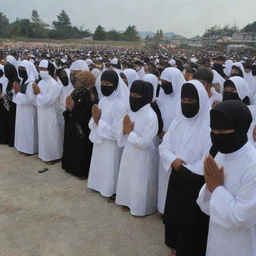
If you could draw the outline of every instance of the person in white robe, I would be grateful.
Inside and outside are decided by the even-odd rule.
[[[50,164],[54,163],[62,157],[63,146],[59,127],[57,114],[56,110],[56,106],[57,102],[61,89],[56,80],[54,80],[52,76],[54,73],[54,66],[50,62],[46,60],[42,60],[39,64],[40,76],[42,79],[39,84],[33,83],[32,87],[36,96],[36,100],[38,119],[38,126],[39,148],[39,159],[40,159]]]
[[[244,68],[245,68],[244,78],[246,81],[249,87],[250,93],[249,92],[250,103],[251,105],[255,105],[256,103],[256,77],[252,72],[252,65],[248,64],[245,64]]]
[[[121,82],[117,73],[114,71],[106,70],[101,76],[101,89],[103,96],[100,100],[98,105],[94,105],[92,111],[92,117],[89,123],[89,127],[91,131],[89,139],[94,143],[88,180],[87,186],[91,189],[99,192],[102,196],[114,199],[115,198],[119,167],[122,151],[122,145],[120,139],[122,135],[122,124],[124,116],[127,112],[127,110],[121,95],[118,92],[118,86],[121,86]]]
[[[229,59],[230,60],[226,60],[225,63],[224,67],[225,66],[224,70],[223,70],[226,76],[229,77],[230,77],[231,73],[231,70],[233,65],[233,61]]]
[[[123,78],[124,81],[127,85],[129,89],[130,89],[130,88],[132,84],[135,80],[139,80],[139,77],[137,73],[134,69],[128,68],[129,69],[124,69],[126,70],[122,71],[121,75],[123,73],[125,76],[125,78]]]
[[[143,78],[146,74],[145,70],[143,66],[143,63],[140,61],[138,60],[134,62],[135,68],[136,71],[138,75],[140,80],[144,79]]]
[[[160,77],[162,81],[160,93],[157,99],[157,103],[160,109],[163,121],[163,134],[167,131],[171,123],[175,118],[177,113],[178,105],[180,102],[180,94],[182,85],[185,83],[185,79],[183,75],[179,69],[173,67],[169,68],[165,68]],[[158,205],[157,209],[162,215],[164,212],[165,203],[170,173],[165,171],[161,161],[159,161],[159,166],[158,189]]]
[[[165,242],[171,249],[176,251],[178,255],[191,255],[204,256],[206,245],[208,226],[208,217],[202,213],[195,203],[200,189],[204,183],[203,170],[203,161],[206,155],[208,155],[211,147],[209,121],[210,101],[203,85],[197,80],[191,80],[184,84],[180,96],[180,104],[177,116],[168,129],[159,148],[160,156],[165,172],[171,175],[169,181],[167,194],[164,214],[165,232]]]
[[[63,141],[64,131],[64,118],[63,113],[66,109],[66,100],[69,95],[71,95],[72,91],[74,90],[74,86],[72,84],[70,80],[70,69],[61,69],[59,73],[58,74],[58,78],[57,80],[60,86],[61,90],[59,96],[56,110],[57,110],[58,121],[60,129],[62,139]]]
[[[157,201],[157,161],[155,140],[158,130],[158,122],[156,114],[150,105],[153,97],[153,88],[151,84],[138,80],[132,84],[130,91],[130,102],[131,112],[124,117],[123,131],[125,143],[124,149],[120,165],[118,181],[117,185],[116,204],[130,208],[130,213],[135,216],[143,216],[151,214],[156,211]]]
[[[18,71],[19,75],[22,79],[21,85],[17,82],[13,84],[14,89],[14,93],[13,102],[16,103],[16,112],[15,135],[14,147],[20,152],[30,155],[34,154],[38,152],[38,137],[37,116],[36,101],[36,97],[33,91],[32,84],[35,81],[33,71],[29,61],[24,60],[19,64]]]
[[[247,138],[247,132],[252,120],[251,114],[246,105],[241,102],[233,100],[224,102],[216,106],[211,112],[212,141],[218,152],[214,160],[210,155],[205,159],[204,166],[204,172],[206,184],[201,189],[197,202],[202,210],[210,216],[209,232],[208,237],[206,256],[217,256],[237,255],[256,256],[256,151]]]

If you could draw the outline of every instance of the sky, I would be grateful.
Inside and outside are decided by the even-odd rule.
[[[173,32],[188,37],[192,37],[198,35],[202,35],[206,29],[214,25],[218,25],[222,26],[226,24],[234,25],[235,23],[240,29],[249,23],[256,21],[256,0],[21,0],[0,0],[0,12],[3,12],[12,23],[17,17],[24,18],[30,18],[32,9],[36,9],[43,20],[49,24],[56,19],[56,15],[64,9],[70,17],[72,25],[79,26],[83,25],[93,33],[95,29],[100,23],[106,30],[112,29],[123,30],[130,25],[136,25],[138,31],[149,31],[156,32],[156,30],[161,29],[165,32]]]

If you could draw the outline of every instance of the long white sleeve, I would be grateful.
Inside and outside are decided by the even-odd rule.
[[[142,149],[147,149],[153,142],[154,137],[157,135],[158,129],[158,124],[156,115],[154,119],[153,117],[148,123],[144,130],[141,134],[142,134],[141,136],[139,135],[134,131],[131,132],[128,136],[128,142],[129,142]]]
[[[122,127],[124,115],[126,114],[126,111],[125,106],[119,105],[118,106],[114,106],[112,109],[112,114],[113,118],[111,123],[109,123],[100,118],[100,120],[98,124],[98,133],[102,138],[112,140],[117,140],[121,137],[122,133]]]
[[[54,105],[55,105],[60,93],[60,88],[58,86],[52,85],[54,87],[50,88],[49,86],[48,90],[44,93],[41,93],[37,95],[37,106],[40,107],[50,107]]]
[[[168,129],[167,133],[164,135],[163,140],[159,147],[159,154],[164,168],[166,172],[169,172],[172,162],[178,157],[172,152],[170,144],[171,144],[170,137],[170,133],[173,131],[170,129]]]
[[[240,189],[238,195],[235,197],[228,192],[223,186],[218,187],[213,191],[210,202],[210,212],[211,220],[216,223],[227,229],[248,228],[256,224],[256,176],[252,177],[248,177],[244,183],[244,185],[242,184]]]

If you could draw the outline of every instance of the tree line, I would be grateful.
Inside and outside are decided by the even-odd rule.
[[[0,38],[22,38],[55,39],[80,39],[89,37],[93,37],[94,40],[98,40],[105,41],[103,40],[122,41],[139,41],[140,39],[137,31],[135,26],[128,26],[124,32],[119,32],[113,29],[109,31],[105,31],[104,27],[100,25],[97,27],[94,33],[90,33],[90,31],[82,26],[81,27],[73,26],[67,13],[63,9],[58,16],[57,14],[57,19],[50,25],[43,21],[40,16],[37,10],[32,10],[31,18],[17,18],[14,22],[10,23],[8,19],[4,13],[0,12]]]

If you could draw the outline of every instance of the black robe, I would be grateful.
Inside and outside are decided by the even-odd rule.
[[[62,163],[62,168],[66,171],[78,177],[83,178],[88,178],[91,158],[92,153],[93,143],[89,139],[90,130],[88,124],[92,116],[92,106],[98,103],[98,95],[95,87],[90,90],[86,90],[86,93],[77,97],[72,97],[75,103],[75,107],[71,112],[67,110],[63,113],[65,121],[64,142],[63,154]]]
[[[160,109],[157,103],[156,102],[152,102],[151,104],[151,108],[153,109],[157,116],[158,120],[158,134],[162,133],[163,131],[163,121]]]
[[[205,256],[207,241],[209,220],[209,216],[208,216],[202,212],[196,202],[200,190],[204,183],[204,177],[200,175],[197,175],[191,172],[185,167],[181,167],[179,171],[172,170],[169,182],[164,215],[165,231],[165,241],[166,245],[176,250],[177,256]]]
[[[180,170],[176,171],[173,168],[169,181],[169,182],[164,215],[165,231],[165,242],[167,246],[176,250],[176,256],[205,256],[207,243],[209,223],[209,216],[202,212],[196,202],[200,191],[202,187],[205,183],[204,176],[195,174],[188,169],[182,166]],[[214,157],[218,153],[214,145],[212,146],[209,153]]]
[[[8,115],[6,108],[4,106],[4,98],[0,99],[0,144],[8,144],[9,141],[8,130],[7,113]]]

